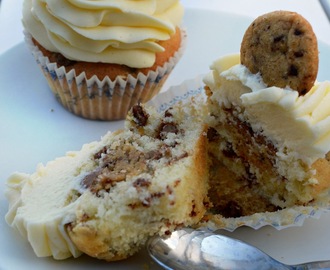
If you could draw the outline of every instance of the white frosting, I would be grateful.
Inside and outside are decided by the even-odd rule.
[[[167,40],[181,23],[183,15],[183,7],[178,0],[123,0],[119,1],[111,0],[94,1],[90,0],[25,0],[23,8],[23,25],[42,46],[52,52],[59,52],[69,59],[74,60],[92,62],[100,62],[122,64],[137,68],[150,67],[155,63],[155,53],[165,50],[157,42],[161,40]]]
[[[239,55],[231,56],[219,59],[210,68],[214,71],[205,78],[205,83],[212,89],[220,89],[216,95],[221,95],[222,105],[228,106],[239,99],[245,110],[243,115],[248,118],[254,130],[263,132],[263,134],[278,143],[279,145],[294,151],[305,161],[310,163],[325,155],[330,150],[330,82],[326,81],[321,83],[316,83],[314,87],[304,96],[299,96],[297,91],[292,90],[289,88],[284,89],[276,87],[267,87],[259,74],[253,74],[244,66],[239,64]],[[230,83],[230,88],[221,86]],[[230,63],[228,66],[228,58]]]
[[[70,239],[64,225],[74,221],[76,208],[79,203],[80,198],[73,202],[68,202],[71,196],[73,190],[77,190],[77,186],[80,182],[80,178],[73,182],[73,177],[92,166],[86,162],[89,156],[93,154],[100,145],[94,142],[83,147],[81,151],[69,152],[66,156],[50,162],[45,166],[41,164],[37,168],[36,172],[30,175],[19,173],[14,173],[7,181],[8,189],[6,194],[9,204],[9,210],[6,216],[7,223],[18,230],[22,236],[28,240],[37,256],[41,257],[52,256],[56,259],[64,259],[72,256],[77,257],[82,254],[75,246]],[[56,181],[53,180],[56,175]]]

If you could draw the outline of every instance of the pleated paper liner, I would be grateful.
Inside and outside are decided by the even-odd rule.
[[[136,78],[130,75],[125,79],[119,76],[112,82],[107,75],[103,80],[99,80],[96,75],[87,80],[84,72],[80,74],[76,74],[74,70],[66,71],[64,66],[58,66],[57,63],[50,63],[49,59],[42,54],[38,47],[33,44],[32,37],[29,33],[25,32],[25,40],[43,73],[46,78],[49,85],[56,98],[67,110],[76,115],[85,118],[96,120],[113,120],[124,119],[129,109],[135,104],[139,102],[145,103],[159,93],[163,85],[173,69],[183,54],[186,46],[186,31],[181,28],[182,36],[181,48],[161,67],[157,67],[156,71],[151,71],[146,75],[140,72]]]

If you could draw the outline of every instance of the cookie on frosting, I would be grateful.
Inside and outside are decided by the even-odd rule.
[[[274,11],[258,17],[248,28],[245,33],[241,46],[241,63],[247,67],[253,73],[260,73],[265,83],[269,86],[275,86],[283,88],[288,86],[302,95],[309,91],[316,79],[318,70],[318,49],[317,40],[312,28],[308,21],[300,15],[294,12],[284,11]]]

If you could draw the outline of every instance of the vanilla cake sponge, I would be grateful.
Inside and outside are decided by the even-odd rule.
[[[7,196],[9,203],[9,210],[6,216],[7,222],[16,229],[29,241],[37,256],[52,256],[56,259],[64,259],[71,256],[78,257],[82,252],[94,257],[110,261],[122,259],[130,256],[139,250],[150,236],[157,234],[167,234],[179,227],[192,225],[198,222],[204,215],[208,204],[207,192],[208,186],[207,181],[208,175],[205,126],[203,122],[206,112],[205,105],[199,101],[192,101],[185,105],[179,104],[161,113],[141,105],[134,106],[128,115],[124,130],[106,134],[100,141],[84,145],[80,151],[72,152],[45,165],[39,165],[36,172],[31,175],[16,173],[9,178]]]

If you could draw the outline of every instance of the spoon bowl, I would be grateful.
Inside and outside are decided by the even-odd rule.
[[[147,247],[150,257],[165,269],[193,269],[203,270],[206,269],[228,269],[233,270],[238,269],[242,270],[246,269],[253,270],[253,269],[260,270],[276,269],[280,270],[297,269],[330,269],[330,261],[315,262],[298,265],[288,265],[282,264],[260,250],[244,242],[232,238],[207,231],[191,229],[187,228],[173,232],[171,236],[164,238],[158,236],[152,237],[148,242]]]

